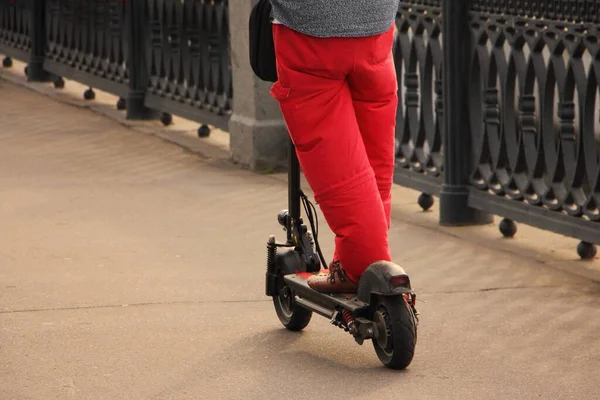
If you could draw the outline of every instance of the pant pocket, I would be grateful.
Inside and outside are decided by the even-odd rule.
[[[294,144],[294,134],[296,130],[295,126],[295,122],[296,105],[291,96],[292,92],[292,88],[278,81],[271,86],[270,95],[277,100],[289,134],[292,141]]]
[[[289,96],[291,92],[291,88],[282,84],[282,83],[278,81],[273,84],[270,91],[271,96],[275,99],[279,101],[283,101],[289,98]]]

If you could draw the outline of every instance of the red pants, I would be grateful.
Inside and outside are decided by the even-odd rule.
[[[369,265],[380,260],[391,261],[388,240],[391,205],[391,189],[393,180],[397,97],[397,82],[392,54],[393,38],[393,27],[382,35],[364,38],[314,38],[291,30],[281,25],[273,26],[279,81],[272,86],[271,95],[278,100],[302,169],[329,226],[336,236],[334,255],[352,280],[356,281]]]

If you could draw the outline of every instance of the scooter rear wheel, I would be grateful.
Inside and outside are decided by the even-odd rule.
[[[292,289],[288,285],[283,285],[279,290],[279,295],[273,297],[274,306],[278,317],[280,321],[288,330],[295,331],[300,331],[308,325],[312,316],[312,311],[306,309],[295,303],[295,295]]]
[[[401,370],[407,368],[413,360],[417,339],[417,326],[414,314],[407,302],[402,296],[396,296],[394,297],[383,297],[379,298],[373,316],[373,320],[380,334],[373,341],[373,345],[377,355],[384,366],[391,369]]]

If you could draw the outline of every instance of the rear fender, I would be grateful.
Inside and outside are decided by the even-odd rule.
[[[368,267],[361,277],[358,287],[357,296],[360,301],[370,304],[372,299],[372,295],[388,296],[401,295],[412,291],[410,280],[405,271],[399,265],[389,262],[381,261],[373,264]]]

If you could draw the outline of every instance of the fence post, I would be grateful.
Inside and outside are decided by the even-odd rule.
[[[146,43],[149,39],[145,32],[145,14],[146,0],[127,0],[126,4],[127,22],[128,58],[127,62],[129,79],[129,92],[126,101],[126,118],[132,120],[140,120],[153,119],[157,118],[159,113],[145,106],[145,96],[148,84],[148,74],[146,48]]]
[[[471,40],[468,14],[470,0],[443,0],[443,65],[444,131],[444,177],[440,195],[440,225],[447,226],[460,226],[492,223],[493,216],[470,207],[468,203],[470,187],[470,174],[472,166],[472,154],[471,135],[469,123],[468,98],[469,61],[470,45]]]
[[[251,9],[258,0],[236,0],[229,3],[229,21],[233,87],[233,113],[229,123],[231,156],[234,161],[255,170],[269,170],[283,168],[287,165],[288,137],[285,123],[281,115],[278,104],[269,94],[270,85],[259,80],[254,74],[249,63],[248,25]]]
[[[27,68],[27,75],[28,81],[35,82],[43,82],[51,80],[50,74],[43,68],[47,41],[46,40],[46,0],[31,0],[30,30],[31,40],[31,50],[30,57]]]

